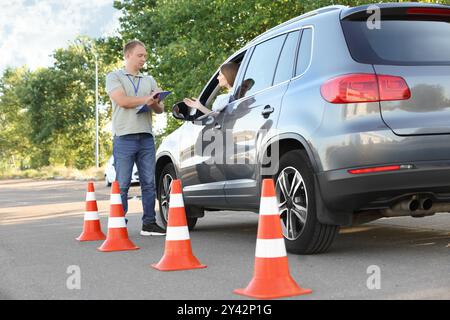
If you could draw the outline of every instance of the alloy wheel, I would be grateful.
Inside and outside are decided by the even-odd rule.
[[[168,221],[169,204],[170,198],[171,189],[173,178],[170,174],[166,174],[163,178],[162,184],[161,197],[161,205],[164,217],[166,222]]]
[[[307,191],[304,180],[299,171],[293,167],[286,167],[279,174],[276,184],[276,191],[279,207],[282,229],[284,237],[289,240],[294,240],[298,239],[302,232],[306,223],[308,210]]]

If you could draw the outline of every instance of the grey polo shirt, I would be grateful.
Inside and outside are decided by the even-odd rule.
[[[121,136],[123,135],[139,133],[152,133],[152,111],[139,114],[136,114],[137,110],[134,108],[127,108],[119,107],[111,98],[112,106],[112,131],[113,135]],[[158,90],[157,84],[153,77],[140,73],[136,76],[129,74],[124,68],[110,73],[106,76],[106,91],[108,95],[116,89],[121,88],[123,89],[127,96],[136,96],[140,97],[148,95],[153,91]],[[139,90],[135,95],[135,88]]]

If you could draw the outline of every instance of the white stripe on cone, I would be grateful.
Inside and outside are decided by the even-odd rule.
[[[276,197],[263,197],[261,198],[260,207],[260,215],[279,215],[279,210],[278,203]]]
[[[126,224],[125,219],[124,217],[110,217],[108,220],[108,228],[126,228]]]
[[[110,204],[122,204],[122,202],[120,194],[111,194],[110,199]]]
[[[99,220],[98,212],[97,211],[93,211],[91,212],[85,212],[84,216],[84,220],[87,221],[95,220]]]
[[[170,196],[169,207],[172,208],[177,208],[184,207],[184,203],[182,194],[171,194]]]
[[[172,227],[168,226],[166,232],[166,240],[171,241],[187,240],[190,239],[189,234],[188,227],[186,226]]]
[[[86,201],[95,201],[96,199],[95,192],[87,192],[86,195]]]
[[[287,256],[284,239],[257,239],[255,257],[262,258],[276,258],[283,257]]]

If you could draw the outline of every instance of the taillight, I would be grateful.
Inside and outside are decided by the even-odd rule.
[[[380,101],[399,100],[406,100],[411,97],[411,93],[409,88],[406,82],[403,78],[394,76],[384,75],[377,75],[378,81],[380,97]]]
[[[354,174],[359,174],[374,173],[379,172],[396,171],[401,169],[401,166],[399,165],[391,165],[393,166],[388,166],[374,167],[368,168],[356,169],[348,170],[349,173]]]
[[[410,90],[405,80],[401,77],[386,75],[364,74],[348,74],[331,79],[325,82],[321,87],[321,93],[325,100],[331,103],[339,104],[348,103],[359,103],[376,102],[394,100],[405,100],[411,97]]]
[[[434,8],[410,8],[408,9],[407,10],[407,14],[411,14],[428,15],[450,15],[450,10],[446,9]]]
[[[350,74],[348,75],[340,76],[329,80],[324,83],[321,88],[321,95],[329,102],[338,104],[341,103],[374,102],[379,100],[379,96],[376,76],[371,74]]]

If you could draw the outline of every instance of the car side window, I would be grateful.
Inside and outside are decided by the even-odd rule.
[[[278,63],[273,83],[273,85],[289,80],[293,77],[294,71],[294,64],[299,35],[300,31],[289,33],[284,43]]]
[[[282,35],[264,42],[256,46],[254,50],[241,85],[238,95],[239,98],[252,95],[256,92],[271,86],[275,70],[278,60],[286,35]]]
[[[298,76],[304,73],[308,67],[310,63],[312,47],[312,28],[307,28],[303,30],[303,31],[297,59],[296,71],[295,75]]]

